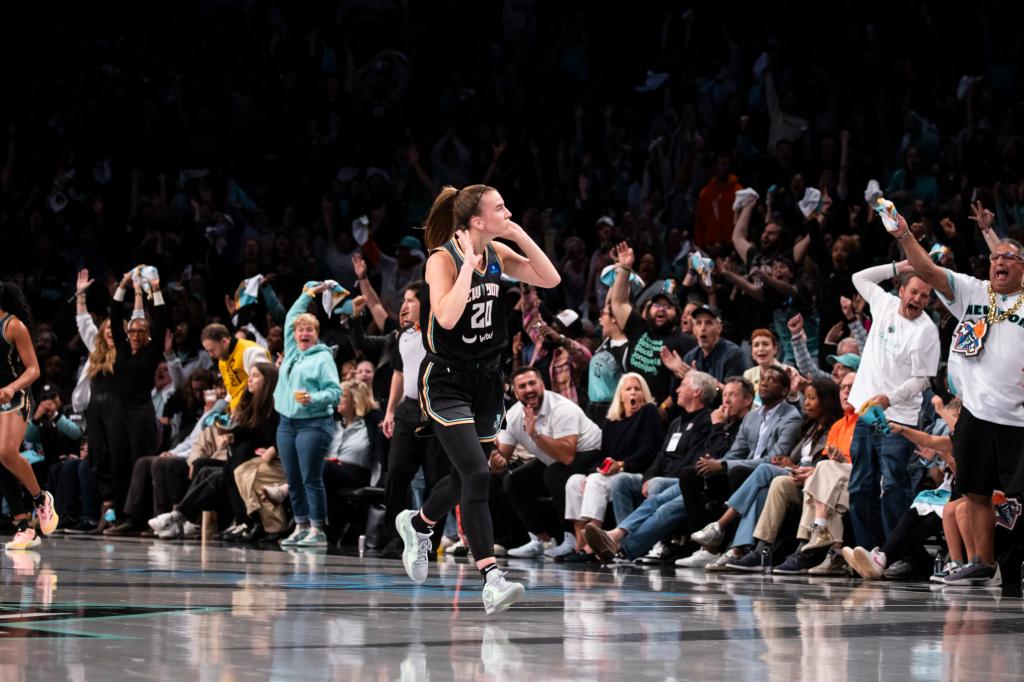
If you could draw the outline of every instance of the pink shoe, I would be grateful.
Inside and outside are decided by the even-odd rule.
[[[54,500],[52,494],[47,491],[42,491],[44,498],[44,503],[41,507],[37,507],[36,510],[40,531],[44,535],[49,536],[56,530],[59,521],[59,517],[54,508]]]

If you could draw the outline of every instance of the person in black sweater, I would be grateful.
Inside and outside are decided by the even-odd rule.
[[[257,456],[269,460],[276,456],[275,442],[279,416],[274,407],[273,395],[278,379],[278,368],[270,363],[261,362],[254,365],[248,375],[246,390],[232,416],[231,444],[229,448],[229,457],[224,470],[223,485],[233,513],[233,522],[219,537],[223,540],[237,542],[253,542],[265,537],[258,513],[249,514],[239,492],[234,473],[239,465]]]
[[[151,319],[133,316],[126,326],[124,299],[128,283],[133,283],[136,299],[143,295],[142,282],[134,281],[129,271],[119,284],[111,301],[110,314],[110,325],[116,350],[116,355],[109,387],[115,414],[119,417],[113,426],[112,441],[109,445],[111,457],[111,473],[114,509],[121,525],[129,522],[122,519],[135,461],[141,457],[155,454],[157,450],[156,416],[150,393],[154,385],[154,376],[158,366],[164,360],[162,343],[154,343],[152,339],[163,339],[167,328],[168,315],[157,277],[151,280],[152,302]]]
[[[601,465],[598,471],[587,475],[574,473],[566,483],[565,517],[573,523],[576,537],[576,555],[568,555],[567,561],[587,558],[582,530],[589,522],[599,527],[603,524],[611,492],[612,481],[621,475],[642,472],[649,467],[660,449],[664,431],[658,408],[644,378],[636,373],[626,373],[621,377],[612,400],[602,432]]]

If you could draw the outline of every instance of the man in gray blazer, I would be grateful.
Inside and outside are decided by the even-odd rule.
[[[785,400],[789,390],[789,377],[781,368],[773,366],[762,369],[759,390],[762,405],[758,410],[749,412],[741,423],[737,435],[730,448],[720,460],[706,455],[698,460],[694,468],[680,476],[680,485],[690,527],[696,531],[718,516],[719,506],[739,487],[760,463],[770,461],[777,456],[787,456],[798,441],[802,422],[800,411]]]

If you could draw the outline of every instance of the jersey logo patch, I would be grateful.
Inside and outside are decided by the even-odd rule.
[[[951,351],[969,357],[977,356],[983,348],[983,340],[988,330],[986,320],[982,318],[975,321],[962,320],[955,329],[952,342]]]
[[[993,496],[993,500],[996,516],[996,525],[1001,526],[1009,530],[1013,530],[1021,514],[1022,506],[1020,502],[1015,498],[1008,498],[1002,493],[997,491]]]

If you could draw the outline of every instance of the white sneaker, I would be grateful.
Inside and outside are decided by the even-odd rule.
[[[635,560],[633,563],[645,565],[649,564],[658,565],[662,563],[671,550],[668,545],[659,540],[650,551],[646,555]]]
[[[417,583],[422,583],[427,579],[429,568],[429,556],[431,549],[431,533],[421,534],[412,526],[412,519],[420,512],[416,510],[404,510],[398,514],[395,521],[396,529],[404,544],[402,557],[405,570],[410,579]]]
[[[707,525],[702,529],[691,534],[690,538],[692,541],[705,547],[717,547],[724,541],[724,534],[719,523],[716,521]]]
[[[725,572],[735,570],[728,566],[729,561],[730,562],[743,556],[737,548],[732,548],[721,554],[716,560],[705,565],[703,569],[707,572]]]
[[[5,550],[10,551],[31,549],[40,545],[41,541],[34,529],[30,527],[25,530],[17,532],[12,540],[5,544]]]
[[[494,544],[494,557],[506,557],[508,553],[507,549],[503,545],[499,544]]]
[[[183,526],[176,523],[171,523],[173,524],[166,529],[157,533],[157,537],[160,539],[179,539],[183,537]]]
[[[690,556],[680,559],[675,562],[676,566],[688,568],[702,568],[719,560],[723,556],[719,553],[714,553],[702,548]]]
[[[185,521],[182,528],[182,536],[185,538],[198,538],[201,534],[201,526],[188,521]]]
[[[168,529],[174,524],[176,516],[174,511],[160,514],[148,521],[148,525],[154,532],[159,533]]]
[[[548,558],[554,559],[559,557],[566,556],[574,552],[576,544],[574,535],[566,532],[562,542],[558,545],[545,550],[544,555]]]
[[[844,547],[841,552],[846,563],[854,569],[860,577],[866,580],[880,580],[887,565],[886,555],[876,547],[869,552],[860,546],[854,548]]]
[[[506,580],[506,573],[496,569],[490,573],[484,586],[482,596],[486,614],[492,615],[508,609],[511,605],[525,595],[525,589],[522,584]]]
[[[508,550],[508,556],[515,558],[531,558],[543,556],[546,548],[545,543],[540,540],[535,534],[529,532],[530,541],[521,546]]]

